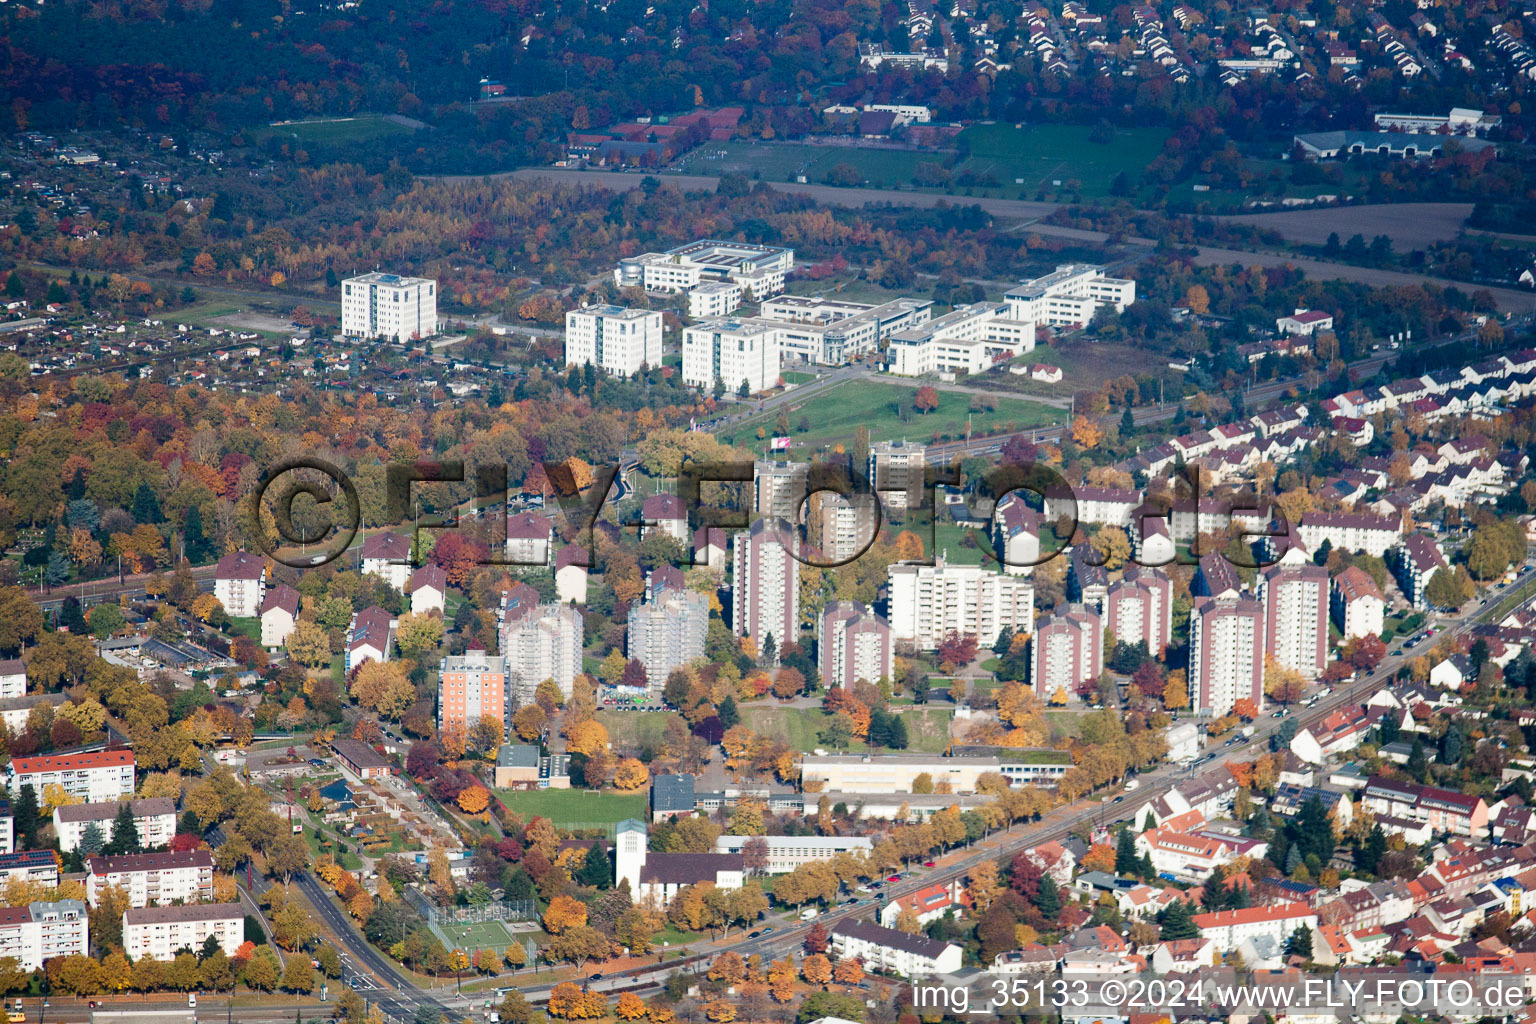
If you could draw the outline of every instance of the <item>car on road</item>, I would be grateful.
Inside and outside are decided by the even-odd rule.
[[[765,928],[761,930],[761,934],[764,936],[774,933],[776,929],[772,926]]]
[[[892,883],[898,882],[901,880],[901,876],[898,874],[887,877],[886,881]]]
[[[1112,803],[1116,804],[1121,803],[1124,799],[1124,795],[1114,797]]]
[[[762,934],[761,931],[752,931],[747,936],[749,939],[754,938],[758,938]]]
[[[923,866],[927,868],[933,868],[936,866],[935,862],[930,860],[925,862]]]
[[[11,1011],[8,1015],[8,1020],[9,1024],[23,1024],[25,1021],[25,1014],[20,1011]]]
[[[601,972],[593,974],[589,976],[588,981],[595,981],[600,980],[603,976]]]

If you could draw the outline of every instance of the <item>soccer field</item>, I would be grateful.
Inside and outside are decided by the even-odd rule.
[[[466,950],[491,949],[499,953],[516,941],[505,925],[498,921],[490,921],[466,924],[441,924],[431,926],[439,939],[450,949],[458,948]]]

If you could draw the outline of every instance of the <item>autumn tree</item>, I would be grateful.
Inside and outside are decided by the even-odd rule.
[[[936,391],[932,386],[922,385],[915,393],[913,399],[913,406],[916,411],[926,414],[936,410],[938,406],[938,396]]]

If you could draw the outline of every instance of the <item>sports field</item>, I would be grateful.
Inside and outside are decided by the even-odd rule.
[[[851,441],[860,425],[867,426],[873,439],[905,437],[925,442],[936,434],[962,438],[966,432],[968,415],[974,432],[1008,426],[1016,430],[1060,422],[1065,411],[1026,399],[997,398],[995,410],[969,413],[972,394],[938,389],[938,407],[932,412],[903,417],[902,410],[910,410],[919,382],[887,382],[883,380],[851,380],[815,395],[802,403],[789,402],[789,422],[797,424],[802,416],[809,420],[812,429],[803,434],[796,432],[791,435],[798,449],[806,444],[811,448]],[[752,447],[756,442],[755,431],[758,425],[772,425],[776,412],[743,422],[747,428],[723,439]]]
[[[526,818],[536,816],[548,818],[555,827],[578,828],[594,828],[614,824],[629,817],[645,817],[647,800],[645,793],[596,792],[582,789],[545,789],[532,791],[496,790],[496,794],[508,809]]]
[[[1071,182],[1077,182],[1076,190],[1090,196],[1108,196],[1110,184],[1122,170],[1135,177],[1160,153],[1169,132],[1156,128],[1117,129],[1111,142],[1092,142],[1089,137],[1093,129],[1087,126],[1046,124],[1017,127],[1011,124],[976,124],[960,134],[961,149],[968,149],[970,157],[954,170],[956,175],[969,171],[979,176],[991,173],[1001,185],[1001,194],[1017,194],[1020,188],[1031,195],[1042,190],[1048,193],[1071,189]]]
[[[433,930],[448,949],[458,948],[466,950],[491,949],[500,952],[517,941],[504,924],[498,921],[490,921],[466,924],[444,924],[431,926]]]
[[[686,174],[711,174],[739,173],[769,181],[794,181],[803,176],[808,183],[825,183],[828,171],[841,163],[853,167],[861,177],[861,184],[871,187],[897,187],[910,185],[919,162],[942,163],[955,155],[947,153],[894,149],[878,149],[865,146],[836,146],[733,140],[725,143],[708,143],[676,163],[672,169]]]

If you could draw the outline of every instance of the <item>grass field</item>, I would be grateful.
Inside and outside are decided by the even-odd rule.
[[[517,941],[505,925],[496,921],[462,924],[441,924],[432,926],[433,930],[449,949],[459,948],[467,951],[490,949],[500,952]]]
[[[998,189],[978,189],[978,191],[1031,197],[1043,190],[1047,195],[1078,191],[1087,196],[1108,196],[1111,182],[1122,170],[1135,177],[1160,153],[1169,132],[1152,127],[1117,131],[1112,142],[1098,143],[1088,140],[1093,129],[1087,126],[1043,124],[1017,128],[1008,123],[976,124],[959,135],[962,148],[968,148],[969,158],[955,169],[957,174],[969,171],[979,176],[991,174],[1001,183]]]
[[[616,823],[627,818],[642,818],[646,816],[647,799],[645,793],[626,794],[572,789],[547,789],[534,791],[496,790],[496,794],[509,809],[525,817],[537,816],[546,817],[557,827],[591,827]]]
[[[410,129],[381,115],[361,115],[357,117],[294,122],[271,125],[268,130],[277,135],[294,138],[300,142],[334,144],[366,141],[391,135],[410,133]]]
[[[770,181],[793,181],[802,175],[809,183],[824,183],[829,170],[839,164],[846,164],[856,169],[869,187],[893,187],[910,185],[918,162],[945,162],[953,153],[882,149],[856,146],[831,146],[734,140],[723,144],[707,144],[685,158],[673,168],[679,172],[694,174],[740,173]]]
[[[810,432],[793,435],[795,441],[815,447],[851,441],[860,425],[868,427],[872,439],[906,437],[923,442],[936,435],[964,436],[971,398],[969,393],[938,390],[938,409],[926,414],[913,413],[904,420],[899,410],[910,409],[918,383],[890,383],[880,380],[852,380],[819,393],[802,403],[789,403],[789,418],[795,424],[803,415],[812,423]],[[1060,422],[1064,411],[1034,401],[1002,397],[996,400],[996,409],[968,415],[974,431],[1011,425],[1014,430]],[[774,416],[767,415],[743,422],[734,435],[723,438],[728,442],[754,443],[756,426],[771,423]]]
[[[599,711],[596,717],[609,733],[611,745],[616,751],[632,753],[648,746],[654,748],[659,747],[663,731],[668,721],[677,716],[673,713],[654,713]]]
[[[816,709],[797,709],[749,706],[741,708],[742,720],[754,733],[775,738],[802,752],[809,752],[822,745],[818,735],[828,718]],[[902,717],[908,728],[910,750],[933,753],[943,752],[948,746],[948,733],[951,711],[946,708],[925,708],[918,710],[904,710]],[[864,743],[854,742],[847,749],[857,753],[866,749]]]

